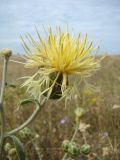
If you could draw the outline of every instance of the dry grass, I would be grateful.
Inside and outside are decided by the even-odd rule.
[[[83,117],[82,121],[90,124],[91,126],[86,135],[88,143],[92,145],[92,150],[101,157],[101,160],[120,160],[120,109],[113,109],[114,104],[120,105],[120,56],[109,56],[104,59],[104,61],[102,65],[102,69],[95,74],[91,79],[91,83],[99,87],[101,91],[87,95],[83,95],[81,92],[81,97],[79,100],[79,106],[84,106],[87,110],[87,114]],[[39,138],[37,139],[37,143],[39,147],[40,151],[44,156],[43,160],[60,160],[64,153],[61,149],[61,144],[64,139],[70,139],[74,131],[75,121],[74,109],[76,107],[73,101],[66,109],[63,102],[56,103],[56,101],[50,101],[48,103],[37,117],[35,121],[30,125],[31,130],[37,134],[39,134]],[[23,106],[18,112],[17,108],[17,104],[19,100],[23,98],[28,97],[23,89],[18,88],[21,81],[16,79],[27,74],[31,74],[31,70],[30,72],[29,69],[26,71],[21,64],[11,63],[10,61],[8,72],[8,83],[12,83],[17,84],[17,88],[11,88],[7,87],[5,99],[5,103],[7,116],[7,124],[9,129],[13,128],[17,126],[23,122],[32,112],[35,106]],[[29,160],[36,160],[38,159],[32,146],[31,143],[27,145],[28,157]],[[83,144],[82,136],[79,132],[75,140],[80,144]],[[103,151],[106,146],[108,150],[108,155],[104,156]],[[0,78],[1,80],[2,68],[2,62],[0,62]],[[61,118],[66,120],[64,124],[60,124]],[[105,136],[107,132],[108,136]],[[81,159],[85,160],[85,158]]]

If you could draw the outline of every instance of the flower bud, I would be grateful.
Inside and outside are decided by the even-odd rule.
[[[70,141],[68,140],[64,140],[62,144],[62,147],[65,152],[69,151],[68,150],[69,145]]]
[[[12,157],[12,156],[16,155],[16,149],[15,148],[11,148],[8,153],[8,155]]]
[[[24,129],[20,130],[18,134],[21,140],[27,140],[34,137],[33,133],[32,132],[29,128],[25,127]]]
[[[69,146],[68,147],[68,153],[72,156],[79,156],[80,154],[80,149],[79,145],[74,142],[70,142]]]
[[[9,143],[6,143],[4,147],[4,151],[6,152],[10,152],[9,151],[12,147],[13,146]]]
[[[80,117],[79,118],[84,115],[85,111],[83,108],[79,107],[77,107],[74,112],[75,112],[76,117]]]
[[[81,151],[83,154],[89,154],[91,151],[91,146],[88,144],[84,144],[83,146],[82,144]]]
[[[8,49],[4,49],[0,51],[0,55],[6,58],[9,58],[12,54],[12,50]]]

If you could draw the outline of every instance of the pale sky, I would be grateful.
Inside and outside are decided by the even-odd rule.
[[[101,53],[105,53],[106,52],[115,54],[120,53],[120,0],[0,0],[0,49],[5,48],[11,48],[14,53],[24,53],[21,45],[20,36],[21,34],[24,38],[25,33],[28,32],[36,38],[35,31],[35,26],[37,27],[41,34],[43,34],[43,26],[46,28],[50,26],[54,27],[59,26],[64,29],[68,23],[69,29],[73,28],[76,35],[79,31],[84,36],[85,33],[88,33],[88,39],[93,41],[95,46],[100,43]]]

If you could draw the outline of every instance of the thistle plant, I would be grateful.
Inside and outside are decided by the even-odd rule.
[[[15,136],[19,131],[19,135],[21,135],[26,138],[28,135],[28,129],[26,129],[26,126],[31,123],[47,102],[50,98],[51,101],[58,100],[65,98],[66,103],[68,99],[72,99],[79,91],[78,87],[82,82],[86,82],[87,77],[90,77],[93,73],[95,71],[100,68],[101,59],[97,59],[93,53],[95,50],[92,46],[92,42],[87,43],[87,33],[82,41],[79,33],[77,37],[70,34],[67,27],[65,32],[58,27],[54,33],[51,28],[49,28],[44,39],[41,36],[37,29],[36,30],[37,35],[38,39],[36,40],[29,34],[27,32],[26,37],[29,42],[31,46],[28,45],[25,40],[21,36],[23,47],[25,51],[24,57],[25,61],[25,67],[32,69],[36,69],[35,73],[31,76],[21,77],[26,79],[22,86],[22,87],[26,87],[26,91],[30,94],[30,98],[21,101],[20,105],[31,103],[35,104],[36,107],[35,110],[29,118],[22,124],[18,127],[8,132],[7,133],[6,126],[6,117],[3,103],[5,91],[6,78],[7,74],[7,68],[9,59],[12,54],[12,50],[1,50],[0,54],[4,59],[3,76],[2,81],[0,101],[1,127],[1,140],[0,155],[0,159],[3,160],[4,156],[3,154],[4,150],[4,146],[10,146],[7,142],[8,139],[12,140],[14,146],[12,149],[17,153],[17,157],[21,160],[25,160],[25,154],[23,146],[19,138]],[[70,141],[67,140],[63,142],[63,147],[66,153],[63,157],[63,160],[65,160],[69,152],[73,156],[78,156],[80,153],[80,149],[78,144],[74,142],[75,137],[79,129],[81,121],[80,122],[81,117],[84,113],[84,108],[78,108],[75,110],[76,120],[76,128],[72,138]],[[89,154],[90,147],[91,146],[87,145],[82,147],[82,153]]]

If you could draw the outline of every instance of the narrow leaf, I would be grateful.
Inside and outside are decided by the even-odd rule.
[[[9,135],[5,137],[5,139],[9,139],[8,138],[12,140],[15,148],[16,148],[16,152],[19,160],[25,160],[26,158],[25,157],[25,153],[23,145],[17,137],[12,135],[13,136],[9,136]]]

